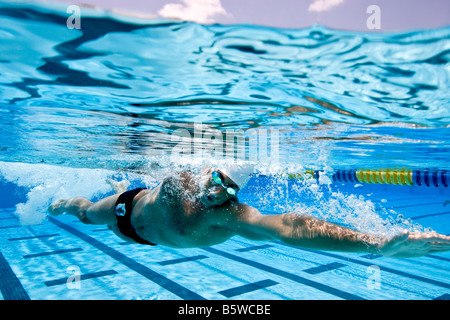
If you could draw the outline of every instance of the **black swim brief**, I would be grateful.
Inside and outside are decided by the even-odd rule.
[[[117,225],[121,233],[126,236],[132,239],[136,242],[141,244],[152,245],[157,245],[148,241],[140,237],[132,226],[130,220],[133,207],[132,203],[135,196],[141,191],[146,188],[138,188],[133,190],[127,191],[121,194],[117,200],[115,206],[115,212],[117,220]]]

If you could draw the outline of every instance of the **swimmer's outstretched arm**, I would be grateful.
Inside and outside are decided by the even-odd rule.
[[[428,254],[450,250],[450,237],[434,233],[412,233],[404,232],[390,239],[363,233],[306,215],[300,215],[293,213],[274,215],[263,215],[256,209],[244,204],[239,204],[236,209],[236,216],[235,233],[249,239],[265,241],[272,240],[279,240],[288,244],[300,247],[329,251],[356,252],[372,253],[397,258],[409,258],[422,256]]]

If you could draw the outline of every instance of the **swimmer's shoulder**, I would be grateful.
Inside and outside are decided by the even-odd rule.
[[[161,183],[157,187],[155,191],[160,199],[164,201],[168,201],[172,204],[175,202],[181,201],[186,194],[190,194],[194,189],[196,185],[195,180],[196,182],[195,176],[190,172],[178,172],[164,178]]]
[[[181,171],[183,172],[178,172],[174,173],[169,176],[165,177],[160,185],[161,187],[161,191],[164,192],[172,190],[187,189],[191,186],[193,186],[197,184],[197,178],[195,174],[189,171]]]
[[[241,217],[240,216],[249,214],[254,213],[258,214],[260,212],[259,211],[252,207],[246,204],[241,202],[236,198],[237,199],[231,199],[219,206],[215,207],[214,211],[218,215],[228,216],[229,218],[234,219],[238,219]]]
[[[245,203],[239,202],[239,200],[237,199],[231,199],[224,207],[225,210],[229,212],[237,219],[248,216],[256,216],[261,215],[260,211],[253,207]]]

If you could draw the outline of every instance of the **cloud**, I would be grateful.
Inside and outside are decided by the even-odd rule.
[[[345,1],[343,0],[314,0],[314,2],[310,4],[309,8],[307,9],[310,11],[314,11],[318,12],[327,11],[334,7],[339,5],[343,3]]]
[[[159,15],[166,18],[170,18],[179,19],[187,21],[193,21],[204,24],[214,23],[216,21],[212,18],[218,15],[225,15],[227,14],[226,10],[222,7],[220,0],[180,0],[181,3],[171,3],[167,4],[160,10],[158,12]]]

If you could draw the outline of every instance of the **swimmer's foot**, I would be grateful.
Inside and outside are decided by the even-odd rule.
[[[111,185],[111,186],[117,195],[118,194],[125,192],[130,185],[130,182],[127,180],[123,180],[119,182],[113,180],[108,178],[107,180],[106,178],[106,182]]]
[[[57,216],[63,214],[66,210],[66,204],[67,200],[63,199],[62,199],[55,202],[48,207],[48,210],[51,216]]]

